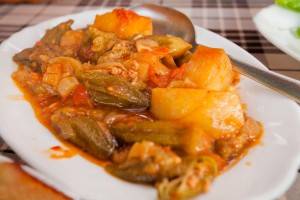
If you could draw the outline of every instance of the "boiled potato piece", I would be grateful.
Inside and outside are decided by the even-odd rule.
[[[209,134],[205,133],[202,129],[197,126],[196,126],[192,128],[191,129],[188,133],[184,135],[183,140],[183,150],[190,155],[195,155],[199,153],[200,152],[207,150],[211,150],[212,148],[213,141],[214,141],[212,136]]]
[[[93,26],[94,27],[102,31],[109,32],[116,32],[116,31],[118,28],[119,20],[115,12],[109,12],[101,15],[96,15],[95,20]]]
[[[150,18],[138,15],[132,11],[123,9],[116,9],[112,11],[113,12],[102,14],[104,15],[97,15],[94,22],[93,26],[102,31],[116,33],[117,36],[124,39],[127,39],[139,34],[142,35],[151,35],[152,33],[152,21]]]
[[[192,48],[192,45],[188,43],[182,39],[181,38],[170,35],[154,35],[146,37],[149,38],[157,42],[158,42],[159,45],[163,47],[167,47],[169,50],[170,55],[176,58],[181,56],[185,54],[188,50]]]
[[[198,46],[197,49],[192,56],[189,62],[185,65],[186,71],[185,78],[189,79],[195,83],[196,83],[199,88],[218,91],[223,90],[229,87],[232,82],[232,66],[230,60],[223,49],[213,48],[208,47],[204,46]]]
[[[183,88],[154,88],[152,91],[151,107],[151,111],[157,119],[170,120],[179,119],[183,117],[197,108],[206,94],[206,90],[197,89]]]
[[[201,128],[206,132],[210,134],[215,138],[224,138],[229,137],[239,132],[244,123],[244,115],[242,106],[239,97],[235,91],[223,91],[225,92],[210,91],[201,101],[200,105],[196,110],[184,117],[183,121],[197,125]]]

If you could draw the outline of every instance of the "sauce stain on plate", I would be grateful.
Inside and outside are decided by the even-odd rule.
[[[54,159],[61,159],[70,158],[76,155],[76,152],[69,149],[66,149],[59,146],[54,146],[49,149],[50,157]]]

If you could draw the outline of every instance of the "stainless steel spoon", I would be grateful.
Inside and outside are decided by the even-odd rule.
[[[188,17],[182,13],[174,9],[166,7],[153,4],[143,4],[132,8],[133,10],[142,15],[151,17],[153,21],[155,34],[169,34],[181,37],[195,46],[197,45],[195,38],[195,31],[194,27],[192,23]],[[250,65],[229,55],[232,61],[234,62],[237,69],[240,73],[284,95],[300,103],[300,82],[287,77],[268,70],[264,70]]]

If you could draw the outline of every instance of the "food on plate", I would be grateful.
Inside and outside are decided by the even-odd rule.
[[[245,108],[237,90],[238,74],[233,68],[229,58],[223,49],[209,47],[201,45],[192,50],[192,45],[180,38],[170,35],[155,35],[152,31],[152,22],[150,18],[138,15],[132,11],[123,9],[116,9],[111,12],[96,16],[94,23],[79,29],[72,29],[73,20],[68,20],[46,31],[45,35],[32,47],[23,50],[15,55],[12,59],[20,66],[11,76],[32,104],[40,121],[62,140],[71,144],[100,160],[105,161],[105,170],[115,176],[132,182],[156,185],[159,199],[185,199],[207,191],[210,185],[217,176],[233,163],[246,154],[249,148],[258,143],[263,131],[261,124],[247,115]]]
[[[140,16],[134,12],[129,10],[116,9],[111,12],[101,15],[97,15],[94,22],[93,27],[97,28],[97,29],[102,31],[115,33],[119,38],[127,39],[132,37],[138,34],[141,35],[151,35],[153,27],[152,26],[152,22],[150,18],[142,16]]]
[[[275,0],[275,3],[281,7],[282,7],[291,11],[298,12],[299,14],[300,10],[300,1],[298,0]],[[291,31],[296,38],[300,38],[300,26],[296,27],[293,27]]]
[[[189,61],[184,64],[184,68],[186,69],[186,73],[184,75],[185,78],[196,84],[196,87],[199,88],[206,89],[212,91],[219,91],[228,89],[232,83],[233,79],[233,72],[229,57],[228,57],[223,49],[212,48],[204,46],[198,46],[194,53],[191,57]]]
[[[151,98],[151,111],[154,116],[159,119],[164,120],[171,120],[180,119],[190,113],[194,110],[199,107],[199,102],[201,102],[207,94],[207,90],[192,88],[153,88]]]
[[[38,200],[42,199],[47,200],[67,200],[71,199],[41,182],[24,171],[21,166],[15,163],[4,163],[0,163],[0,199],[7,200]]]
[[[240,132],[241,128],[245,125],[244,121],[244,112],[241,104],[240,99],[236,91],[209,91],[205,97],[199,103],[197,108],[193,111],[189,113],[186,117],[182,118],[182,120],[188,123],[193,124],[202,128],[206,132],[211,134],[216,138],[226,138],[236,134]]]

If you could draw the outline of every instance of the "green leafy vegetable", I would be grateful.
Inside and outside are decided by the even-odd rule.
[[[294,35],[298,38],[300,38],[300,27],[298,27],[294,30],[293,31]]]
[[[298,0],[275,0],[275,3],[280,6],[294,11],[299,12],[300,12],[300,1]]]

